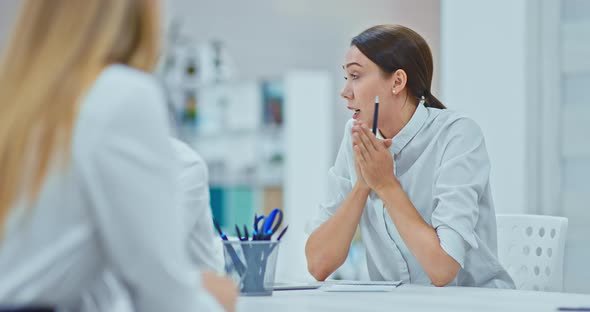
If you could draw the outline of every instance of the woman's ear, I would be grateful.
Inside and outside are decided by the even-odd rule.
[[[395,95],[399,94],[405,87],[407,82],[407,77],[406,72],[402,69],[398,69],[393,73],[391,77],[392,83],[392,93]]]

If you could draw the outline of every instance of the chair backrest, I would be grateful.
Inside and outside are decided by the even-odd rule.
[[[515,282],[517,289],[549,291],[562,291],[563,285],[563,262],[568,222],[566,218],[561,217],[534,215],[497,215],[498,237],[498,256],[501,263]]]

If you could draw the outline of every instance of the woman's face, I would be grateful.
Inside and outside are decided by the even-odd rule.
[[[355,46],[351,46],[345,57],[345,62],[343,66],[346,74],[346,83],[341,92],[341,96],[347,100],[347,108],[352,112],[352,118],[359,120],[371,127],[373,122],[375,97],[379,96],[380,105],[379,124],[381,125],[385,114],[381,114],[381,109],[385,108],[382,103],[391,101],[392,95],[393,78],[389,78],[385,77],[379,67],[368,58]]]

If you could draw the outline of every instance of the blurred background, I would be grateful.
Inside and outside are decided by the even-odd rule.
[[[339,0],[287,0],[225,1],[168,0],[164,2],[165,20],[162,30],[165,34],[162,59],[157,74],[167,91],[169,107],[176,133],[203,156],[209,167],[212,211],[228,232],[236,224],[250,224],[254,213],[264,213],[275,207],[284,208],[290,230],[280,251],[278,274],[286,279],[306,273],[303,254],[305,221],[313,215],[326,190],[326,173],[334,159],[346,122],[351,116],[338,92],[344,83],[342,65],[351,38],[370,26],[386,23],[402,24],[415,30],[427,40],[435,58],[435,76],[432,90],[447,107],[465,112],[479,123],[483,130],[492,164],[492,185],[497,213],[540,214],[568,217],[569,221],[565,255],[564,291],[590,293],[590,271],[586,267],[590,257],[590,203],[590,105],[590,1],[580,0]],[[356,243],[347,262],[336,274],[341,278],[365,278],[361,243]],[[0,52],[3,47],[19,4],[19,0],[0,0]]]

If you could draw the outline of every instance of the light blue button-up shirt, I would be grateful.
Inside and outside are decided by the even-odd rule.
[[[449,285],[484,287],[514,288],[514,283],[497,259],[497,253],[495,213],[490,186],[490,164],[482,132],[474,121],[455,111],[429,108],[420,103],[406,126],[392,139],[393,143],[390,148],[394,161],[394,174],[417,210],[425,221],[435,228],[442,248],[461,265],[457,278]],[[359,225],[366,250],[369,276],[373,280],[401,280],[406,283],[431,285],[430,280],[398,232],[380,198],[373,191],[369,196]],[[319,207],[318,214],[309,224],[308,232],[312,231],[332,216],[352,189],[357,179],[354,164],[351,134],[353,119],[346,124],[343,140],[334,165],[329,171],[330,199]]]

